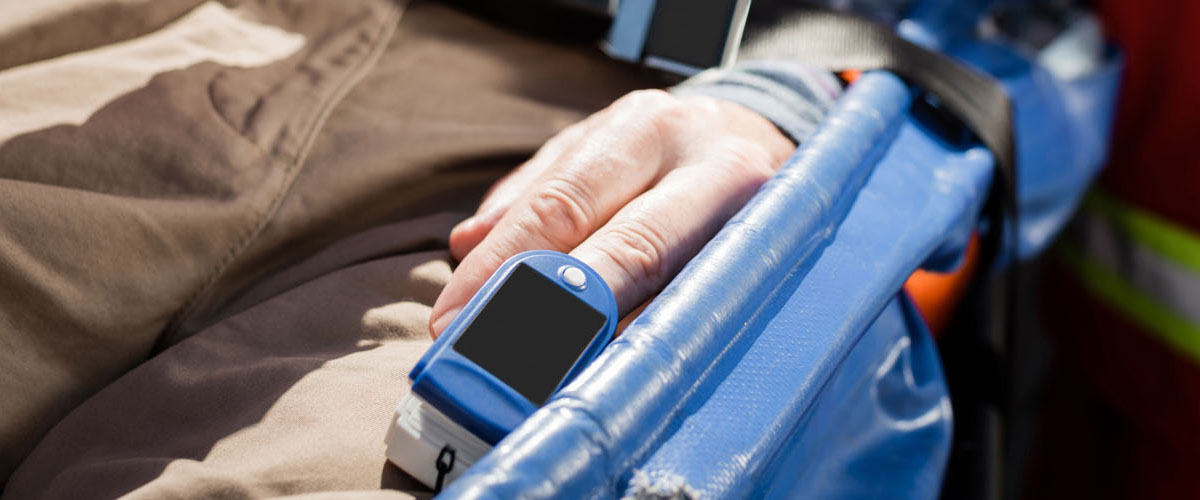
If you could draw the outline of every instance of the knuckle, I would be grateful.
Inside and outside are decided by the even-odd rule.
[[[686,114],[689,108],[680,98],[660,89],[645,89],[633,91],[617,101],[621,107],[627,109],[634,115],[648,120],[655,123],[669,123]]]
[[[573,182],[562,179],[552,179],[543,184],[532,196],[528,204],[538,230],[553,242],[566,246],[581,240],[590,232],[593,215],[592,203],[586,191]]]
[[[656,106],[649,108],[649,119],[654,123],[662,127],[671,127],[680,125],[696,118],[700,114],[697,109],[686,102],[680,100],[674,96],[668,95],[667,99]]]
[[[680,107],[676,97],[661,89],[644,89],[634,91],[617,100],[614,106],[613,118],[616,125],[623,129],[642,132],[642,136],[649,134],[655,137],[660,136],[668,129],[673,126],[680,112]]]
[[[755,187],[767,181],[774,173],[779,165],[772,154],[755,141],[735,138],[726,140],[722,147],[719,161],[724,167],[734,184],[741,186],[751,186]]]
[[[628,93],[617,101],[619,104],[641,108],[649,106],[660,106],[673,100],[674,97],[668,92],[661,89],[640,89]]]
[[[667,261],[668,253],[667,241],[662,232],[651,225],[641,221],[629,221],[618,224],[611,228],[609,236],[614,244],[609,251],[609,255],[635,286],[642,288],[656,287],[667,277],[669,265]]]
[[[596,122],[595,114],[582,120],[570,124],[560,130],[548,139],[539,150],[539,154],[542,150],[559,151],[585,134],[589,128]]]
[[[687,104],[688,108],[700,115],[708,117],[715,117],[725,114],[729,106],[733,105],[730,101],[721,98],[704,95],[688,95],[680,98],[681,103]]]

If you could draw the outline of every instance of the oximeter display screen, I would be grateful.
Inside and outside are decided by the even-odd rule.
[[[546,401],[606,322],[605,316],[577,297],[528,265],[519,264],[453,345],[454,350],[494,375],[539,407]]]

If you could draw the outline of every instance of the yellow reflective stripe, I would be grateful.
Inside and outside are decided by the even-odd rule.
[[[1200,328],[1143,293],[1119,276],[1088,256],[1074,243],[1062,240],[1056,247],[1057,254],[1096,297],[1113,309],[1118,311],[1142,328],[1155,335],[1176,351],[1200,363]]]
[[[1192,233],[1189,229],[1156,216],[1150,213],[1119,201],[1095,190],[1084,202],[1084,208],[1109,219],[1133,239],[1136,244],[1143,245],[1187,268],[1200,274],[1200,237]]]

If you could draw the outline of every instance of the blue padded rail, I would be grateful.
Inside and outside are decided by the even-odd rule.
[[[955,149],[938,140],[913,119],[905,117],[893,145],[872,174],[834,238],[810,270],[792,275],[777,300],[784,301],[745,352],[721,361],[716,370],[727,370],[703,396],[691,398],[671,435],[635,470],[631,493],[648,489],[661,492],[666,485],[686,484],[693,498],[757,498],[801,494],[821,498],[934,498],[938,492],[950,441],[950,409],[938,359],[923,324],[893,299],[905,279],[947,236],[970,230],[986,193],[993,163],[990,153],[981,148]],[[878,316],[888,302],[893,302],[888,315]]]
[[[869,73],[849,90],[821,127],[593,365],[441,495],[446,498],[610,498],[624,494],[636,471],[653,480],[671,473],[704,497],[745,496],[758,474],[779,457],[843,359],[907,276],[953,229],[971,226],[990,177],[991,157],[985,150],[952,151],[928,138],[906,115],[912,91],[890,73]],[[747,427],[723,427],[721,449],[702,446],[710,435],[701,428],[714,416],[722,422],[744,421]],[[721,402],[732,395],[753,406],[736,408]],[[792,352],[760,365],[779,346]],[[724,410],[746,419],[717,415]],[[863,188],[877,163],[881,168]],[[943,430],[940,448],[949,445]]]

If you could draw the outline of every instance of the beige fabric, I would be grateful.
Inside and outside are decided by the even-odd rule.
[[[205,0],[81,0],[25,1],[10,0],[0,3],[0,66],[0,70],[124,40],[147,33],[184,14]]]
[[[0,416],[0,477],[6,476],[43,433],[76,404],[150,355],[163,327],[254,239],[296,178],[300,159],[330,107],[370,66],[394,28],[398,10],[390,2],[361,0],[322,4],[275,25],[312,41],[289,58],[258,68],[230,68],[207,62],[155,76],[147,85],[107,103],[79,126],[58,125],[13,137],[0,146],[0,290],[0,389],[6,409]]]
[[[392,411],[407,387],[406,372],[426,346],[425,326],[429,307],[451,271],[445,250],[449,227],[470,212],[489,183],[526,158],[557,130],[649,81],[601,55],[594,46],[554,44],[501,29],[447,7],[422,3],[402,9],[388,0],[292,1],[263,0],[238,4],[240,18],[304,37],[305,44],[288,57],[256,67],[232,67],[209,61],[155,75],[148,83],[106,103],[79,125],[55,125],[15,136],[0,146],[0,427],[0,479],[7,478],[3,498],[254,497],[323,493],[338,497],[397,497],[380,486],[411,490],[416,483],[385,463],[382,440]]]
[[[110,498],[129,492],[128,498],[227,497],[262,497],[309,491],[351,490],[383,486],[412,489],[418,484],[385,466],[383,441],[393,408],[408,388],[403,382],[409,368],[429,344],[426,324],[429,306],[451,272],[444,251],[411,251],[443,238],[457,218],[441,215],[380,227],[336,245],[312,260],[326,260],[369,248],[382,257],[326,274],[242,312],[182,342],[145,363],[92,398],[64,420],[29,459],[6,493],[14,498]]]
[[[0,110],[4,111],[4,120],[0,122],[0,143],[20,133],[33,131],[57,124],[79,125],[96,110],[116,97],[143,86],[156,74],[189,66],[204,61],[211,61],[228,66],[261,66],[294,54],[305,42],[303,35],[286,32],[275,27],[243,19],[218,3],[208,2],[172,24],[152,34],[132,40],[15,68],[0,74]]]

